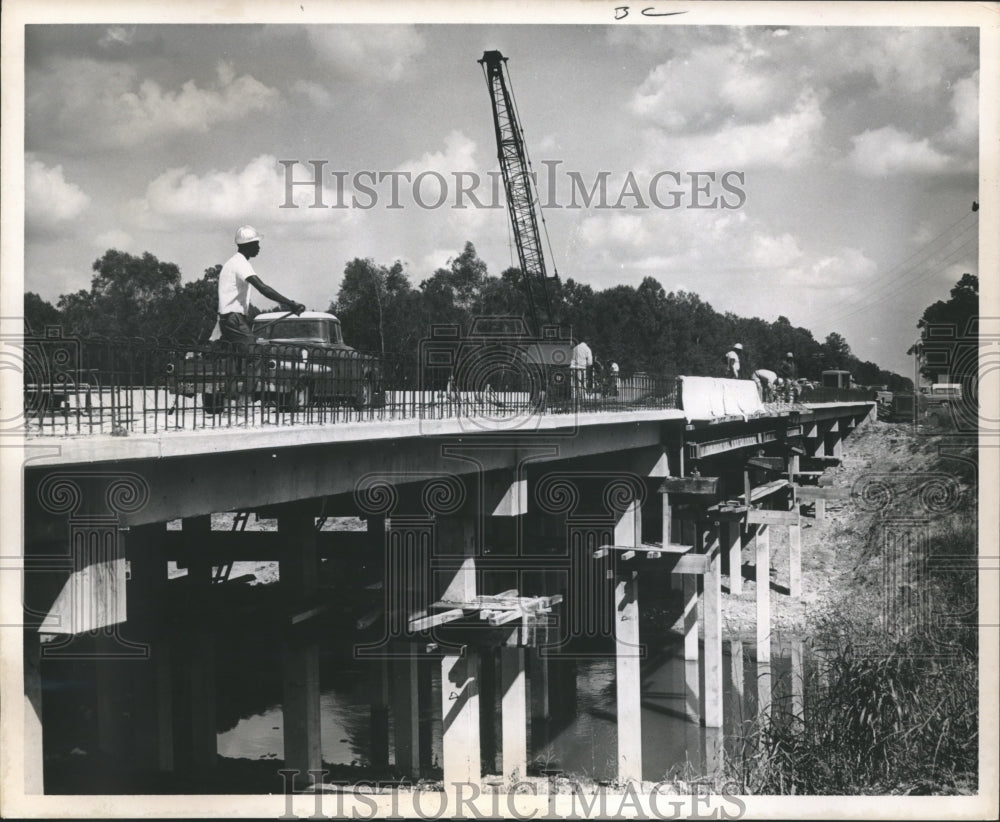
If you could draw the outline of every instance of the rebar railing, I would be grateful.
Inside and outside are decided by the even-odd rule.
[[[12,420],[5,414],[5,428],[18,427],[28,436],[151,433],[275,425],[303,425],[413,419],[466,419],[518,427],[541,415],[677,408],[676,377],[643,374],[615,375],[571,370],[568,366],[538,364],[513,345],[499,357],[482,346],[466,345],[447,363],[424,356],[425,352],[379,355],[307,345],[260,344],[237,349],[227,345],[191,345],[154,339],[65,339],[57,334],[23,340],[24,402],[22,419]]]

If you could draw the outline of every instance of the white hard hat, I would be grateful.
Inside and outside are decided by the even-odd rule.
[[[792,352],[787,352],[786,354],[786,358],[794,358]]]
[[[738,343],[734,344],[733,348],[738,350],[742,350],[743,346],[741,345],[743,344]]]
[[[237,229],[234,242],[238,245],[261,241],[262,237],[251,225],[243,225]]]

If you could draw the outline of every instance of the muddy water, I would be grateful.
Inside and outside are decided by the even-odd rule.
[[[713,771],[719,764],[724,745],[729,755],[738,757],[740,728],[757,713],[759,672],[753,643],[728,640],[724,643],[724,729],[705,729],[698,719],[704,703],[704,690],[695,665],[684,661],[679,637],[670,636],[661,646],[650,647],[642,683],[643,777],[652,781],[673,776],[695,776]],[[616,777],[617,743],[614,658],[605,657],[582,660],[576,662],[576,705],[571,717],[561,728],[550,729],[548,741],[533,739],[528,772],[561,771],[567,776],[607,781]],[[371,761],[370,700],[371,689],[363,664],[327,655],[322,664],[321,727],[323,760],[330,764],[367,764]],[[238,719],[232,727],[218,735],[218,751],[224,757],[275,760],[283,759],[281,703],[274,702]],[[773,645],[770,672],[773,711],[786,714],[792,706],[792,675],[787,636]],[[433,765],[441,761],[441,719],[429,717]],[[440,705],[440,679],[436,669],[431,678],[430,706]],[[243,678],[236,669],[229,671],[237,679]]]

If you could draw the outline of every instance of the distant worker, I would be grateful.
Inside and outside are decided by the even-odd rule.
[[[610,365],[611,395],[614,396],[618,396],[619,388],[619,367],[617,362],[612,361]]]
[[[797,397],[798,386],[797,379],[797,369],[792,352],[787,352],[784,360],[779,367],[779,374],[783,381],[784,391],[784,398],[786,402],[793,402]]]
[[[739,343],[735,343],[726,354],[726,369],[725,376],[729,378],[739,379],[741,367],[741,355],[744,347]]]
[[[219,339],[242,346],[255,344],[256,340],[252,332],[247,314],[249,309],[249,286],[253,286],[263,296],[278,303],[287,312],[298,314],[305,310],[305,306],[285,297],[262,281],[251,266],[250,259],[258,255],[262,237],[252,226],[244,225],[236,230],[235,241],[238,250],[222,267],[218,282],[218,321],[210,339],[214,341]]]
[[[571,389],[573,398],[576,399],[582,392],[586,391],[588,369],[593,366],[593,356],[590,348],[585,342],[581,341],[573,348],[571,363]]]
[[[755,382],[757,383],[762,401],[766,403],[774,402],[777,399],[776,392],[782,385],[782,380],[774,371],[767,369],[758,369],[754,372]]]

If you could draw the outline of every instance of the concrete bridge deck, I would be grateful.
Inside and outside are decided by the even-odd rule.
[[[702,665],[705,697],[701,720],[709,727],[721,726],[721,623],[718,592],[723,563],[738,563],[742,547],[756,552],[758,572],[768,577],[768,527],[789,527],[791,551],[797,547],[800,460],[836,461],[848,433],[874,413],[873,402],[819,403],[785,412],[691,420],[683,410],[670,408],[540,415],[513,429],[509,420],[464,417],[381,421],[34,439],[24,442],[24,552],[25,576],[26,703],[35,721],[27,771],[41,773],[43,633],[118,643],[122,625],[153,631],[135,614],[149,614],[163,596],[167,557],[184,555],[189,563],[189,596],[212,599],[213,565],[247,554],[277,556],[287,616],[307,624],[324,610],[315,579],[319,565],[332,549],[353,552],[384,576],[384,641],[411,648],[438,647],[443,681],[453,681],[459,700],[445,704],[445,780],[480,780],[479,713],[503,710],[503,776],[526,772],[526,717],[549,709],[524,703],[525,676],[543,684],[551,677],[538,647],[570,640],[586,621],[603,624],[618,646],[619,772],[623,779],[641,776],[639,664],[626,650],[639,644],[638,619],[623,622],[614,615],[639,615],[638,584],[651,562],[684,579],[685,610],[703,620],[704,651],[699,653],[697,620],[686,622],[685,657]],[[315,638],[295,641],[286,654],[286,768],[319,768]],[[194,761],[210,766],[215,758],[212,679],[207,672],[181,707],[153,681],[147,707],[161,716],[154,767],[171,770],[177,763],[168,727],[172,711],[192,711]],[[415,689],[392,709],[398,762],[418,774],[421,745],[411,714]],[[211,531],[211,513],[260,511],[278,519],[278,531],[241,542],[238,534]],[[362,516],[368,527],[362,535],[319,535],[318,516]],[[479,666],[498,664],[505,666],[505,693],[478,694]],[[211,639],[202,637],[192,652],[192,670],[211,671]],[[560,612],[558,637],[540,630],[536,616],[554,609]],[[489,635],[474,630],[478,611],[488,599]],[[767,597],[762,594],[758,607],[764,623],[760,643],[769,642]],[[801,495],[815,501],[818,514],[828,494],[821,487]],[[402,677],[417,689],[416,668],[404,661]],[[183,531],[168,538],[165,523],[180,519]],[[695,578],[703,577],[704,599],[698,594]]]

